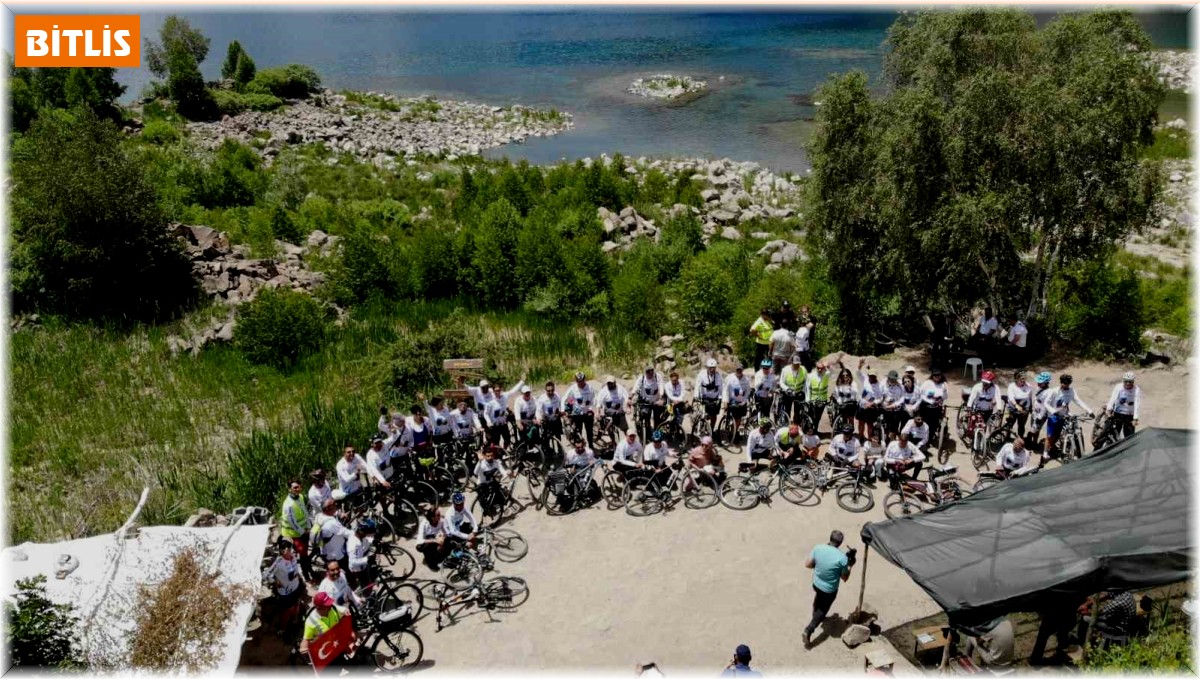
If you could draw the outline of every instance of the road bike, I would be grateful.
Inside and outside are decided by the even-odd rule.
[[[714,478],[703,470],[687,465],[681,458],[670,465],[670,473],[664,477],[665,470],[640,470],[640,474],[626,482],[623,493],[623,502],[626,512],[632,516],[646,516],[664,511],[672,507],[680,500],[690,509],[704,509],[715,505],[719,502],[717,494],[718,485]]]
[[[751,509],[761,503],[770,504],[772,495],[777,493],[792,504],[803,504],[816,493],[816,482],[812,473],[803,463],[798,462],[790,465],[775,463],[768,465],[769,478],[764,482],[757,477],[765,470],[756,463],[741,463],[738,468],[739,474],[730,476],[723,481],[719,489],[720,502],[731,509],[742,511]]]
[[[551,471],[542,490],[541,505],[550,515],[561,515],[570,513],[591,504],[592,494],[599,495],[599,488],[594,478],[595,470],[604,467],[603,461],[597,460],[591,464],[575,470],[560,468]]]
[[[527,601],[529,596],[529,589],[526,581],[519,577],[507,576],[499,576],[483,582],[476,582],[464,590],[453,590],[442,588],[435,589],[435,595],[438,601],[437,628],[439,632],[447,626],[456,623],[463,610],[472,606],[487,613],[490,622],[496,622],[492,611],[512,611]]]

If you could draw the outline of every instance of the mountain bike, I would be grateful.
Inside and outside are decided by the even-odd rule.
[[[716,403],[718,408],[720,403],[719,399],[700,399],[698,403],[692,408],[692,435],[697,441],[707,436],[713,436],[713,423],[710,422],[707,412],[706,403]]]
[[[477,516],[481,526],[492,526],[497,525],[516,516],[523,508],[522,504],[515,498],[514,492],[518,479],[522,477],[514,469],[510,474],[507,485],[500,481],[476,486],[476,495],[472,502],[471,509],[473,515]],[[530,483],[530,493],[533,494],[533,486],[526,476],[527,483]]]
[[[740,426],[735,427],[735,419],[727,409],[719,416],[716,427],[713,431],[712,435],[715,443],[726,448],[736,446],[739,437],[744,439],[752,427],[749,406],[746,405],[746,413],[741,419]]]
[[[964,407],[959,410],[958,419],[960,423],[960,439],[968,448],[972,457],[972,463],[975,469],[980,470],[987,468],[988,464],[994,460],[994,456],[987,443],[990,436],[990,429],[995,416],[990,414],[986,415],[980,411],[969,411]]]
[[[951,465],[943,467],[933,466],[925,469],[929,480],[925,482],[901,476],[894,471],[888,470],[889,483],[893,489],[884,499],[884,514],[892,519],[919,513],[933,507],[956,501],[969,495],[968,486],[956,475],[956,467]]]
[[[521,578],[509,576],[500,576],[484,582],[474,583],[466,589],[459,591],[440,589],[435,591],[438,602],[437,631],[457,622],[458,615],[466,608],[473,605],[487,613],[490,622],[496,622],[492,610],[509,611],[514,610],[528,600],[529,590],[527,583]],[[458,607],[458,612],[453,611],[451,607]]]
[[[349,602],[351,612],[351,625],[363,640],[359,653],[366,648],[376,667],[382,671],[390,673],[409,670],[421,661],[423,654],[423,643],[412,627],[424,608],[424,598],[419,588],[410,583],[401,582],[394,578],[383,578],[367,585],[356,592],[362,601],[361,607]],[[315,608],[310,607],[305,614],[305,620]],[[298,651],[293,649],[293,657],[299,657]]]
[[[686,442],[686,436],[682,422],[684,414],[687,409],[684,404],[676,404],[672,403],[667,405],[663,420],[656,430],[662,432],[665,439],[670,446],[677,446]]]
[[[1094,420],[1093,416],[1067,414],[1055,443],[1054,457],[1062,464],[1067,464],[1083,457],[1085,453],[1084,440],[1081,422]]]
[[[954,409],[956,421],[961,406],[942,405],[938,428],[931,439],[931,446],[936,446],[938,463],[943,465],[947,464],[954,448],[953,439],[950,433],[950,416],[949,411]]]
[[[768,465],[769,477],[764,483],[758,477],[764,469],[756,463],[741,463],[738,468],[739,474],[730,476],[723,481],[719,489],[720,502],[731,509],[742,511],[750,509],[761,503],[770,504],[772,494],[777,493],[792,504],[803,504],[816,493],[816,483],[812,472],[802,463],[787,465],[777,463]]]
[[[589,465],[575,470],[564,468],[558,468],[551,471],[543,488],[541,502],[548,514],[555,515],[567,514],[591,503],[593,493],[599,496],[599,488],[593,477],[596,469],[605,467],[603,461],[597,460]]]
[[[840,432],[846,423],[853,425],[855,418],[856,406],[854,402],[840,403],[834,400],[831,404],[832,433],[835,435]]]
[[[1106,410],[1102,410],[1097,415],[1093,423],[1091,441],[1093,451],[1098,451],[1125,439],[1128,431],[1133,431],[1132,416],[1115,414],[1109,415]]]
[[[1002,411],[993,418],[994,423],[987,439],[987,444],[993,457],[1004,445],[1013,441],[1018,437],[1019,433],[1016,428],[1018,413],[1015,405],[1010,402],[1007,395],[1002,395],[1003,406]],[[1032,417],[1027,410],[1026,415]]]
[[[623,492],[625,511],[632,516],[646,516],[669,509],[680,500],[690,509],[705,509],[718,503],[717,489],[718,485],[714,478],[703,470],[692,467],[680,459],[670,465],[670,474],[663,478],[664,469],[641,475],[627,482]]]
[[[848,511],[856,513],[866,512],[874,506],[875,501],[871,489],[866,485],[872,477],[869,466],[855,467],[838,466],[829,460],[809,461],[809,467],[812,472],[817,489],[823,494],[830,489],[835,489],[835,494],[838,505]]]

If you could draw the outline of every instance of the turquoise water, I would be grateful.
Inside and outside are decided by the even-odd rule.
[[[206,78],[216,78],[229,41],[239,39],[261,67],[293,62],[310,64],[322,74],[326,86],[475,100],[499,105],[524,104],[557,108],[574,114],[576,127],[565,134],[498,149],[491,153],[543,163],[616,152],[632,155],[693,155],[758,161],[776,170],[802,171],[806,165],[801,144],[815,107],[798,95],[808,95],[831,74],[861,68],[874,79],[881,68],[884,38],[895,12],[824,12],[596,11],[535,12],[417,12],[246,14],[202,13],[187,18],[212,39],[210,56],[202,66]],[[659,72],[686,74],[709,81],[710,93],[681,107],[637,98],[622,92],[634,78]],[[1139,15],[1159,46],[1186,47],[1187,36],[1184,13]],[[135,95],[151,77],[145,69],[123,70],[119,76]],[[143,14],[143,35],[157,31],[163,17]]]

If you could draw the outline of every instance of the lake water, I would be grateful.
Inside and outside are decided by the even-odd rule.
[[[797,96],[810,94],[831,74],[860,68],[875,79],[881,69],[885,32],[896,16],[894,12],[816,13],[807,8],[802,12],[629,11],[625,9],[547,12],[410,12],[237,14],[201,13],[186,16],[211,39],[210,55],[201,68],[207,78],[217,78],[228,42],[237,38],[261,67],[295,62],[309,64],[321,73],[325,86],[474,100],[499,105],[522,104],[556,108],[574,114],[575,128],[565,134],[493,150],[489,155],[522,157],[539,164],[621,151],[628,155],[688,155],[753,160],[777,170],[802,171],[806,165],[801,145],[815,108]],[[634,78],[661,72],[690,75],[709,81],[710,93],[685,105],[671,105],[633,97],[623,91]],[[1160,47],[1187,47],[1187,21],[1181,12],[1138,15]],[[152,76],[145,69],[121,70],[119,78],[135,96]],[[155,34],[163,16],[143,14],[142,34]]]

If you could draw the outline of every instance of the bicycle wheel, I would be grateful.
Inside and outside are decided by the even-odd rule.
[[[392,525],[395,532],[398,536],[406,539],[415,536],[419,525],[420,517],[416,507],[410,502],[406,500],[399,500],[394,503],[393,517],[391,520]]]
[[[693,424],[692,431],[692,436],[698,440],[706,436],[713,436],[712,426],[704,412],[703,407],[699,407],[693,415],[696,419]]]
[[[423,503],[432,505],[437,503],[438,498],[438,494],[434,486],[427,482],[419,480],[413,480],[405,489],[405,499],[417,506]]]
[[[602,478],[600,486],[602,495],[605,500],[609,510],[615,510],[621,508],[624,504],[624,497],[623,493],[625,484],[625,480],[623,475],[615,470],[609,468]]]
[[[891,491],[884,499],[884,512],[887,517],[893,519],[921,513],[928,505],[920,500],[916,495],[905,490]]]
[[[972,487],[973,492],[978,492],[986,488],[990,487],[999,483],[1001,481],[993,474],[988,474],[986,475],[981,475],[977,481]]]
[[[681,480],[681,492],[685,506],[691,509],[705,509],[716,505],[719,501],[717,484],[711,475],[700,469],[689,469]]]
[[[420,638],[412,629],[406,628],[392,630],[378,635],[372,646],[371,651],[375,666],[380,670],[388,673],[403,672],[413,669],[421,660],[423,656],[423,644]]]
[[[407,579],[415,572],[416,566],[415,559],[410,552],[395,544],[381,544],[375,546],[377,562],[386,567],[387,572],[401,579]]]
[[[376,532],[374,540],[376,544],[394,544],[398,538],[394,524],[385,516],[378,512],[367,515],[376,522]]]
[[[1080,459],[1084,456],[1086,452],[1083,435],[1081,429],[1077,429],[1072,436],[1074,442],[1076,459]]]
[[[1115,442],[1115,438],[1107,425],[1109,424],[1109,419],[1103,411],[1100,411],[1093,422],[1092,429],[1091,443],[1094,451],[1102,449],[1111,443]]]
[[[376,586],[376,592],[372,598],[372,602],[375,606],[375,613],[381,617],[398,610],[407,609],[413,621],[419,618],[424,609],[424,597],[421,591],[416,585],[393,578],[386,578],[379,581]]]
[[[526,540],[514,530],[505,528],[491,530],[491,547],[497,560],[508,563],[519,561],[527,555],[529,547]]]
[[[483,512],[481,499],[478,495],[473,499],[471,509],[474,516],[478,517],[481,526],[490,527],[497,525],[516,515],[519,505],[504,489],[497,491],[502,497],[494,502],[495,506],[490,507],[488,512]]]
[[[552,492],[549,482],[543,485],[540,504],[549,515],[558,516],[565,515],[575,510],[578,503],[573,482],[568,479],[568,485],[561,494]]]
[[[527,601],[529,597],[529,589],[525,580],[521,578],[512,576],[499,576],[483,583],[483,594],[484,600],[499,610],[514,610]]]
[[[642,517],[661,512],[663,505],[660,495],[661,489],[657,484],[652,484],[650,478],[640,477],[629,482],[624,486],[623,497],[623,503],[626,511],[629,515]]]
[[[964,405],[963,407],[959,409],[956,418],[956,431],[958,439],[965,445],[969,443],[966,438],[967,430],[967,424],[970,414]]]
[[[937,458],[939,463],[944,465],[949,461],[952,450],[950,445],[952,441],[948,433],[949,428],[944,415],[939,426],[939,432],[937,442]]]
[[[483,567],[479,560],[473,553],[466,551],[460,551],[454,558],[454,563],[448,567],[444,562],[441,568],[442,580],[449,586],[455,589],[465,589],[479,582],[483,575]]]
[[[786,500],[797,505],[802,504],[811,498],[816,493],[816,481],[812,471],[805,465],[792,465],[785,468],[778,476],[778,492]]]
[[[836,487],[835,494],[838,505],[848,511],[856,513],[866,512],[874,506],[874,498],[870,489],[852,480],[842,482]]]
[[[734,441],[735,433],[733,429],[733,420],[726,414],[720,416],[712,435],[715,443],[720,446],[725,447],[732,446]]]
[[[977,428],[973,434],[972,441],[972,464],[976,470],[983,470],[988,466],[989,458],[984,433],[981,429]]]
[[[453,489],[459,492],[462,492],[469,488],[474,487],[474,475],[470,473],[468,466],[465,462],[458,460],[450,460],[445,463],[444,468],[451,473],[453,481]]]
[[[457,485],[453,473],[444,467],[439,465],[431,469],[429,473],[429,484],[435,489],[437,496],[437,503],[440,505],[446,505],[450,503],[450,499],[454,492],[460,492],[461,490]]]
[[[727,477],[718,490],[720,503],[731,509],[741,511],[748,510],[756,506],[760,501],[759,488],[761,484],[755,478],[742,475],[736,475]]]

